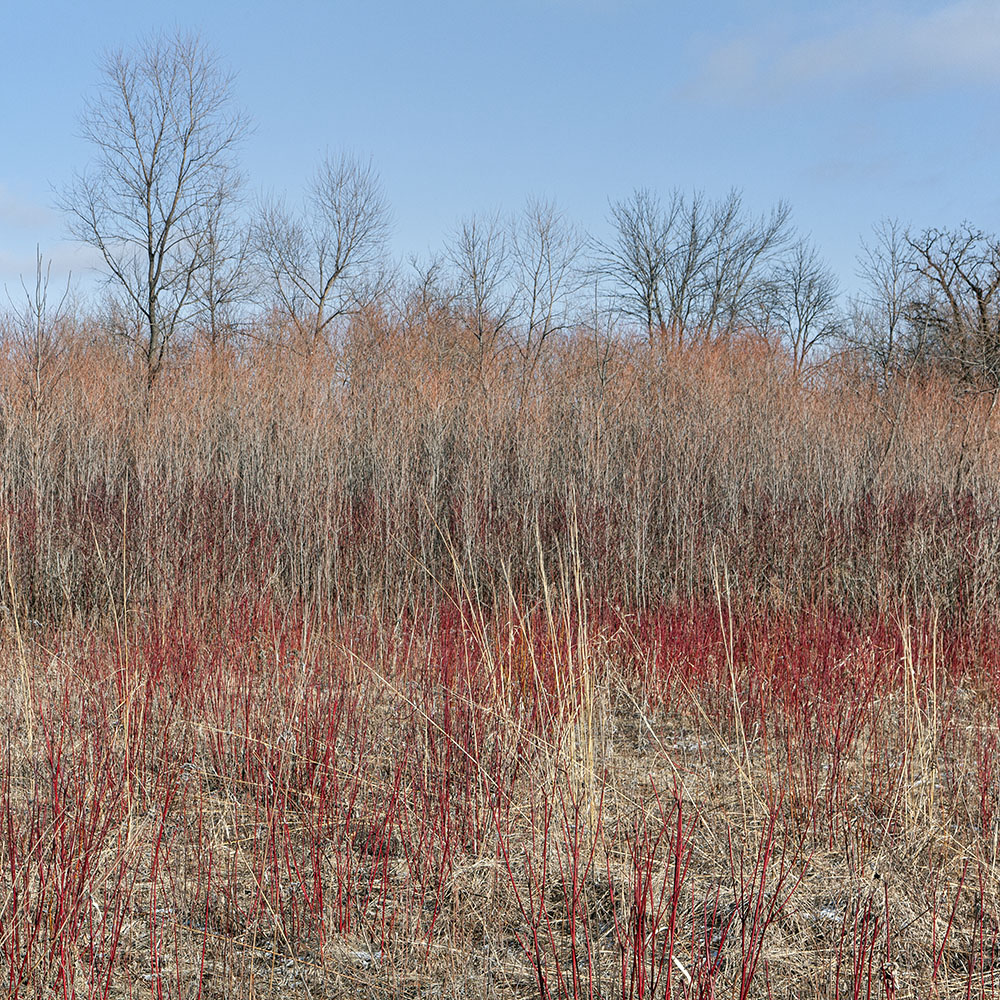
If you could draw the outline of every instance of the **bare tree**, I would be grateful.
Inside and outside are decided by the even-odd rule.
[[[517,345],[527,366],[532,367],[548,338],[566,328],[571,301],[583,282],[577,265],[585,240],[550,201],[529,200],[520,216],[512,226],[510,244],[516,290],[519,325]]]
[[[716,205],[711,229],[712,235],[705,270],[703,301],[699,323],[705,337],[721,336],[728,338],[736,332],[751,310],[757,282],[761,279],[762,269],[773,261],[776,255],[786,248],[791,238],[790,207],[784,202],[779,202],[769,214],[750,219],[744,210],[741,193],[734,191]]]
[[[1000,240],[966,223],[955,230],[928,229],[906,238],[914,257],[914,266],[922,281],[909,306],[908,315],[910,322],[927,333],[929,340],[928,348],[937,359],[960,372],[963,377],[973,382],[982,382],[995,391],[1000,385]]]
[[[667,328],[673,341],[679,344],[701,324],[700,308],[704,295],[707,269],[712,258],[713,247],[716,242],[723,214],[699,192],[692,194],[690,201],[682,194],[674,192],[671,213],[677,221],[677,233],[668,253],[665,280],[668,315]]]
[[[28,412],[28,423],[30,428],[31,474],[36,500],[40,496],[44,417],[62,372],[61,360],[65,351],[65,344],[60,332],[66,318],[70,279],[54,307],[49,298],[51,263],[45,266],[40,250],[36,250],[36,267],[33,287],[21,282],[23,297],[18,304],[8,293],[11,307],[10,323],[12,353],[25,391],[24,399]]]
[[[515,315],[516,298],[512,284],[512,257],[509,227],[498,213],[485,218],[472,217],[463,221],[452,236],[446,248],[446,256],[456,275],[457,296],[455,300],[465,316],[466,323],[476,344],[477,360],[481,374],[487,356],[496,349],[498,338],[507,331]]]
[[[695,193],[689,198],[675,190],[665,208],[654,193],[639,188],[629,199],[612,203],[611,214],[616,233],[614,242],[597,244],[602,268],[619,286],[622,312],[642,320],[650,340],[682,342],[691,327],[702,290],[703,272],[716,231],[712,208],[701,193]]]
[[[247,131],[247,119],[233,107],[230,77],[196,36],[152,37],[132,51],[116,50],[103,61],[101,89],[85,109],[81,128],[97,154],[91,171],[79,175],[61,198],[75,238],[97,248],[104,258],[110,284],[120,296],[125,312],[138,312],[143,323],[134,343],[144,361],[147,386],[151,388],[163,365],[170,344],[192,310],[199,270],[204,266],[207,222],[226,188],[237,147]]]
[[[864,283],[862,292],[851,301],[850,329],[847,334],[847,343],[863,352],[879,379],[883,380],[899,366],[905,356],[912,356],[917,346],[909,336],[910,326],[907,321],[918,277],[912,252],[901,224],[894,219],[883,219],[873,229],[873,240],[862,241],[858,272]]]
[[[841,331],[841,321],[837,304],[838,284],[834,274],[823,263],[816,250],[803,240],[794,245],[788,255],[774,267],[768,279],[761,284],[758,296],[758,329],[766,335],[777,334],[785,341],[791,353],[794,372],[801,373],[808,356],[818,345],[835,337]]]
[[[425,324],[431,317],[448,316],[456,294],[449,281],[447,261],[441,255],[435,254],[425,261],[412,254],[407,261],[412,272],[412,278],[405,287],[402,311],[405,315],[417,315]]]
[[[276,295],[299,335],[315,346],[339,318],[350,315],[372,304],[385,287],[388,269],[386,248],[390,225],[390,214],[382,186],[373,166],[346,154],[324,159],[309,184],[304,211],[300,217],[289,212],[281,202],[272,200],[261,205],[254,236],[255,249]]]
[[[203,236],[202,258],[203,266],[197,270],[195,292],[196,316],[213,346],[227,342],[238,326],[242,311],[251,300],[253,290],[251,234],[247,228],[238,226],[231,216],[235,201],[230,188],[220,187],[217,196],[208,208]]]
[[[613,242],[597,242],[598,270],[610,276],[619,289],[618,299],[623,313],[641,321],[650,340],[665,338],[668,330],[668,312],[664,291],[672,248],[673,233],[678,211],[675,198],[665,210],[655,194],[646,189],[637,189],[629,199],[611,203],[611,221],[616,232]]]
[[[780,202],[767,217],[748,218],[739,193],[734,191],[716,203],[697,191],[689,197],[675,190],[665,208],[648,190],[638,190],[628,200],[612,203],[611,215],[616,234],[613,243],[597,243],[598,267],[618,284],[623,312],[642,321],[650,337],[681,344],[686,337],[729,335],[737,328],[753,297],[754,285],[763,267],[790,241],[789,208]]]

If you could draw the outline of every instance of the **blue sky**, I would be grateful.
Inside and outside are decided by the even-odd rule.
[[[180,0],[169,6],[128,2],[24,4],[11,0],[4,7],[0,49],[0,284],[16,292],[19,274],[33,271],[35,243],[53,260],[53,274],[85,274],[90,256],[69,244],[53,195],[91,155],[77,133],[83,98],[97,83],[100,54],[156,30],[196,30],[236,74],[235,95],[255,124],[241,157],[250,189],[286,193],[293,199],[324,152],[346,150],[374,159],[394,210],[394,248],[400,259],[433,251],[464,215],[519,208],[528,196],[552,197],[570,218],[597,235],[606,234],[608,202],[644,185],[667,195],[675,187],[719,196],[738,186],[749,208],[762,213],[781,197],[790,201],[798,229],[810,235],[850,290],[860,238],[884,215],[918,227],[969,222],[1000,232],[1000,0],[927,0],[812,3],[615,0],[451,0],[438,3],[319,0],[283,5]]]

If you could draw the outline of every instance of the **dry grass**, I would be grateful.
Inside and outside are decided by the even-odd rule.
[[[0,940],[8,995],[122,996],[983,997],[995,995],[998,923],[998,454],[988,401],[916,381],[877,392],[842,367],[803,385],[782,358],[749,344],[662,354],[577,332],[527,370],[501,351],[484,363],[440,317],[359,320],[338,350],[302,357],[291,344],[189,352],[147,398],[120,358],[99,340],[66,330],[38,402],[12,351],[0,367],[4,579],[0,702],[7,725],[0,774]]]

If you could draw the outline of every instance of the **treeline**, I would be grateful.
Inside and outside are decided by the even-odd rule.
[[[633,333],[660,347],[754,339],[785,351],[800,372],[848,349],[878,382],[913,371],[940,371],[968,386],[993,391],[998,383],[1000,240],[967,224],[953,229],[908,230],[896,222],[881,222],[861,249],[859,295],[845,302],[836,278],[814,246],[795,230],[784,202],[758,216],[735,190],[718,198],[675,190],[664,197],[644,188],[610,204],[606,239],[584,234],[550,202],[530,200],[520,212],[461,219],[438,253],[403,267],[390,257],[391,209],[374,166],[349,155],[327,155],[307,180],[302,204],[251,194],[238,156],[250,119],[233,104],[231,78],[198,38],[177,34],[111,53],[80,123],[94,156],[59,198],[75,238],[95,249],[104,262],[105,297],[92,308],[102,327],[145,367],[148,387],[154,384],[177,350],[199,333],[226,344],[279,330],[303,355],[336,343],[354,317],[374,310],[402,316],[416,300],[473,339],[482,364],[495,352],[516,351],[531,366],[551,339],[585,324]],[[38,299],[31,294],[13,325],[22,330],[38,325]]]
[[[236,154],[247,120],[232,108],[227,77],[197,40],[178,36],[108,57],[103,89],[84,115],[97,160],[63,196],[78,237],[98,248],[106,261],[107,297],[86,307],[52,293],[41,258],[34,283],[0,320],[0,499],[5,535],[5,605],[39,621],[105,614],[121,596],[150,611],[209,592],[274,594],[348,614],[379,608],[389,615],[445,598],[536,600],[556,584],[628,607],[673,600],[747,600],[775,607],[840,607],[860,614],[912,605],[963,616],[985,614],[1000,595],[996,403],[1000,243],[972,228],[914,233],[885,222],[863,252],[866,292],[845,306],[817,253],[794,234],[787,205],[755,217],[734,192],[718,200],[676,192],[664,200],[645,190],[611,205],[612,238],[599,242],[578,231],[550,203],[532,202],[518,216],[467,219],[437,257],[404,273],[388,257],[389,209],[374,168],[347,156],[326,159],[315,174],[304,206],[241,199]]]

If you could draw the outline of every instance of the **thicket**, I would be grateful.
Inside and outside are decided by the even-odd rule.
[[[915,371],[878,385],[845,354],[804,378],[784,352],[753,339],[668,348],[581,326],[549,341],[534,358],[498,349],[485,358],[465,326],[433,316],[369,311],[355,319],[337,345],[305,350],[279,326],[238,346],[191,342],[149,390],[142,370],[94,325],[64,320],[36,366],[9,329],[0,356],[0,507],[5,527],[8,592],[16,593],[27,616],[44,622],[101,617],[110,608],[109,567],[124,565],[129,602],[150,614],[210,592],[238,595],[265,582],[275,596],[340,616],[379,610],[392,616],[460,592],[486,603],[514,594],[537,601],[554,569],[574,563],[589,597],[631,608],[712,596],[724,569],[735,599],[780,608],[831,607],[859,614],[908,606],[966,618],[987,613],[1000,595],[1000,502],[994,396]]]

